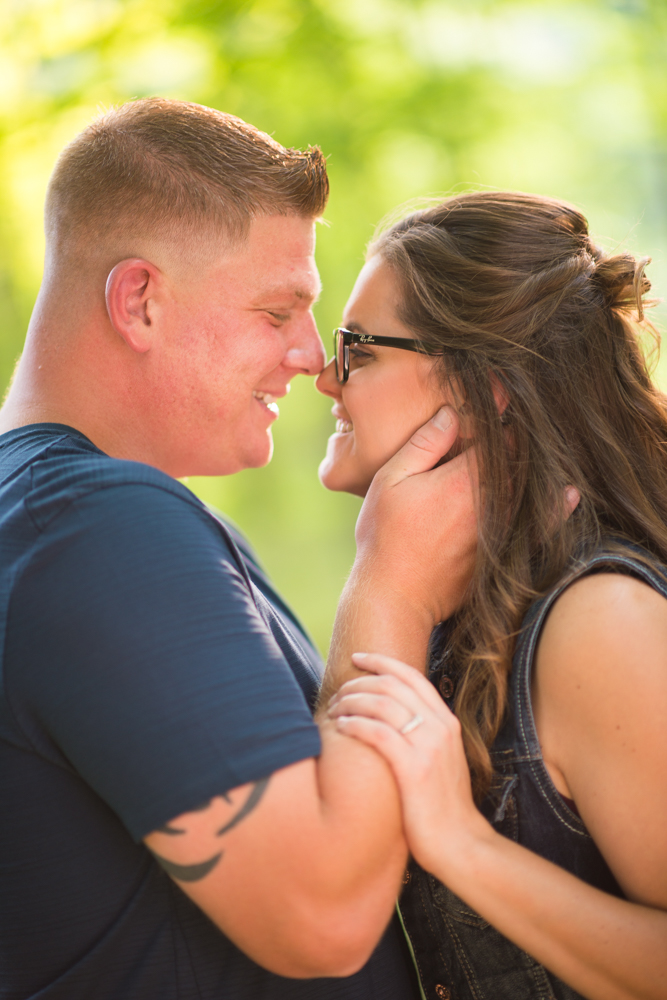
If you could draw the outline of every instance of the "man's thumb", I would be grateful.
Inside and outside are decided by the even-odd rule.
[[[455,410],[449,406],[444,406],[425,424],[416,431],[409,440],[388,465],[393,466],[392,471],[397,480],[432,469],[437,463],[452,447],[456,441],[459,429],[458,417]]]

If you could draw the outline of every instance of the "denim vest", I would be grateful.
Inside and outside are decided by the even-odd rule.
[[[584,825],[555,788],[546,769],[536,731],[531,700],[531,672],[539,637],[549,611],[563,591],[582,576],[598,572],[614,572],[639,578],[667,598],[667,571],[657,566],[653,570],[632,556],[642,551],[624,543],[622,552],[601,549],[592,557],[579,563],[553,590],[530,607],[524,619],[514,658],[509,687],[507,718],[490,751],[495,773],[490,791],[479,808],[497,831],[601,890],[622,898],[620,887]],[[405,876],[399,907],[412,949],[426,1000],[581,1000],[585,999],[499,932],[444,885],[411,860]],[[430,674],[447,702],[453,699],[453,681],[448,677],[446,656],[432,654]],[[432,641],[432,651],[443,644]]]

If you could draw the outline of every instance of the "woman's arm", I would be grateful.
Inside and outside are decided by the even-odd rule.
[[[618,899],[588,885],[566,871],[497,833],[486,823],[486,829],[451,843],[449,861],[429,869],[503,934],[589,1000],[664,1000],[667,995],[667,914],[664,910]]]
[[[606,575],[584,579],[558,601],[544,631],[537,662],[534,691],[539,733],[552,777],[561,791],[573,797],[599,847],[630,901],[620,900],[595,889],[547,861],[496,833],[474,806],[458,722],[430,684],[409,667],[383,657],[364,657],[363,667],[384,676],[359,678],[342,689],[332,708],[342,730],[376,747],[390,762],[402,792],[407,838],[416,859],[505,935],[585,996],[597,1000],[663,1000],[667,995],[667,829],[667,726],[667,602],[647,587],[630,578]],[[405,737],[397,731],[417,713],[425,721]]]
[[[533,699],[535,719],[545,764],[558,790],[575,801],[584,822],[628,899],[667,909],[667,601],[649,586],[631,577],[615,574],[600,574],[584,578],[566,590],[549,615],[538,648],[533,677]]]

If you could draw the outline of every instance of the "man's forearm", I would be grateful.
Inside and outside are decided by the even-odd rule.
[[[425,670],[429,639],[435,623],[423,608],[409,605],[401,595],[376,585],[369,570],[363,571],[355,567],[344,589],[338,608],[320,701],[321,708],[325,707],[329,699],[345,681],[360,673],[351,660],[351,655],[356,652],[379,652],[396,658],[421,670]]]
[[[364,887],[358,897],[357,914],[366,909],[368,925],[377,927],[398,893],[407,858],[398,790],[388,765],[375,751],[340,734],[325,713],[328,700],[344,681],[359,673],[350,658],[353,652],[385,651],[421,669],[425,667],[427,649],[433,622],[423,610],[410,607],[403,598],[374,587],[372,578],[355,566],[339,603],[318,714],[324,750],[317,763],[319,789],[324,811],[335,824],[336,812],[344,813],[351,803],[356,803],[353,813],[334,838],[339,847],[347,841],[350,827],[356,828],[348,866],[343,865],[344,873],[350,876],[350,894]]]
[[[386,651],[420,668],[425,666],[428,643],[433,624],[430,616],[419,609],[408,606],[404,598],[374,585],[372,575],[355,565],[339,603],[318,714],[324,749],[317,763],[319,791],[325,815],[337,826],[337,814],[344,819],[333,839],[337,846],[340,875],[350,877],[349,893],[358,895],[357,913],[365,909],[369,926],[375,926],[389,915],[391,905],[398,893],[407,858],[398,790],[388,765],[375,751],[340,734],[325,713],[328,700],[344,681],[359,672],[350,659],[353,652]],[[349,862],[341,866],[340,848],[347,843],[352,827],[355,831],[354,840],[349,845]],[[351,805],[354,813],[344,818]]]

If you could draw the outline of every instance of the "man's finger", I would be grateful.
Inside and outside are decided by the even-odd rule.
[[[457,439],[459,427],[458,417],[455,410],[449,406],[444,406],[424,425],[417,430],[410,439],[384,467],[385,481],[398,482],[406,478],[432,469],[436,464],[452,447]]]

